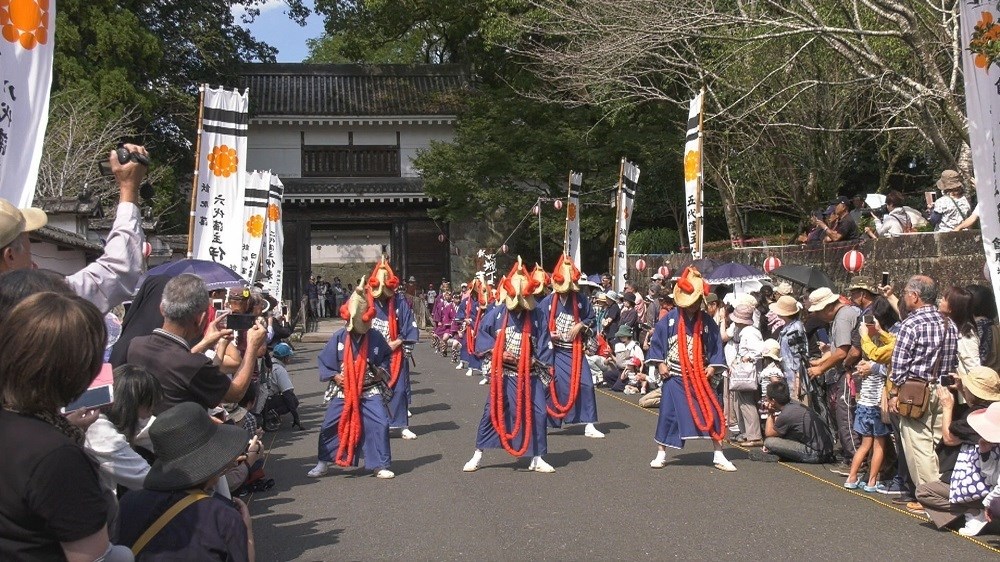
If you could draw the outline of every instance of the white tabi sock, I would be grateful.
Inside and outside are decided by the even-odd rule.
[[[666,457],[666,451],[662,450],[658,450],[658,451],[654,460],[657,461],[664,461]]]
[[[725,463],[729,462],[725,455],[723,451],[719,450],[714,452],[713,463]]]

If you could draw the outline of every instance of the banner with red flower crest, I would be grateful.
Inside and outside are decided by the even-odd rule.
[[[55,0],[0,0],[0,196],[20,208],[31,206],[34,197],[48,117],[53,60],[56,17]]]
[[[704,201],[702,188],[703,176],[703,146],[702,133],[704,89],[690,103],[684,154],[684,166],[686,221],[688,242],[693,258],[698,259],[702,257],[703,232],[702,218]]]
[[[196,165],[190,224],[189,257],[214,261],[226,265],[245,276],[249,280],[250,276],[243,273],[248,269],[242,264],[245,252],[244,233],[249,230],[263,231],[263,217],[258,229],[249,223],[245,207],[245,189],[249,177],[246,171],[248,112],[249,103],[247,92],[201,87],[202,104],[199,118]],[[261,236],[257,234],[257,250],[248,253],[260,253]],[[268,184],[264,184],[264,205],[266,205]]]
[[[255,171],[247,174],[245,185],[241,235],[242,235],[241,257],[238,267],[228,264],[235,271],[252,283],[259,277],[258,270],[264,245],[264,236],[266,227],[272,175],[270,171]]]
[[[269,294],[278,300],[282,301],[283,263],[283,234],[282,219],[283,185],[277,175],[272,174],[271,178],[267,216],[267,225],[265,235],[265,246],[261,271],[264,288]]]
[[[1000,127],[1000,60],[995,58],[1000,39],[1000,9],[995,1],[959,2],[964,77],[970,145],[972,154],[985,257],[995,296],[1000,297],[1000,162],[1000,151],[998,135]]]

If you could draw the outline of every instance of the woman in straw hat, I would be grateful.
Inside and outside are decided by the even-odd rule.
[[[725,456],[722,450],[722,441],[725,435],[724,415],[718,400],[707,378],[727,367],[718,326],[702,308],[704,295],[710,292],[708,285],[695,267],[688,267],[674,286],[674,299],[675,307],[655,325],[647,362],[655,365],[662,379],[662,395],[655,439],[658,445],[658,453],[649,466],[660,469],[666,465],[666,447],[681,449],[687,439],[713,439],[714,451],[713,465],[720,470],[730,472],[737,469]]]

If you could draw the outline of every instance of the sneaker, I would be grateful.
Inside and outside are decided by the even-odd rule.
[[[465,376],[469,377],[473,376],[473,370],[474,369],[470,368],[466,371]]]
[[[835,464],[834,464],[829,467],[830,472],[837,474],[841,476],[850,476],[851,464],[841,461]]]
[[[461,370],[465,368],[465,367],[461,361],[456,365],[455,369],[457,370]]]
[[[763,440],[745,440],[739,444],[744,447],[763,447]]]
[[[463,467],[463,472],[472,472],[477,471],[480,467],[480,459],[475,457],[468,461]]]
[[[886,484],[885,484],[881,490],[879,490],[879,493],[887,495],[894,495],[896,496],[901,495],[907,492],[906,487],[900,482],[895,478]]]
[[[977,536],[987,524],[988,522],[984,512],[981,511],[975,514],[965,513],[965,525],[958,531],[961,536]]]
[[[873,486],[870,486],[866,484],[861,487],[867,493],[882,493],[882,490],[885,490],[886,487],[884,483],[878,482]]]
[[[847,489],[852,489],[852,490],[861,488],[862,486],[860,480],[856,480],[852,482],[848,481],[844,482],[843,487]]]
[[[592,424],[587,424],[584,435],[589,438],[593,438],[598,439],[605,438],[605,434],[595,428]]]
[[[892,504],[905,506],[912,503],[916,502],[916,498],[909,494],[909,492],[905,492],[900,495],[895,497],[890,500]]]
[[[307,476],[314,478],[320,477],[328,473],[330,463],[323,461],[319,461],[316,466],[307,473]]]
[[[714,462],[713,466],[717,469],[721,471],[728,472],[734,472],[738,470],[733,463],[728,460]]]
[[[556,471],[555,468],[550,465],[540,457],[536,457],[532,459],[529,469],[530,470],[541,473],[553,473]]]
[[[375,474],[376,478],[383,479],[392,479],[396,476],[393,472],[387,469],[380,469]]]
[[[413,432],[407,428],[404,428],[401,433],[402,439],[407,440],[412,440],[417,439],[417,435]]]
[[[781,459],[776,455],[768,453],[760,449],[755,449],[748,452],[750,460],[761,462],[766,462],[770,463],[777,462]]]
[[[489,379],[485,378],[484,378],[480,380],[478,384],[481,385],[486,385],[489,381]]]

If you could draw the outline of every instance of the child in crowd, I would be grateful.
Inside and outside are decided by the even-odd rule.
[[[774,339],[768,339],[763,342],[763,348],[759,376],[759,383],[761,387],[761,396],[763,397],[759,404],[759,408],[762,420],[766,420],[768,415],[768,410],[763,406],[766,396],[767,385],[772,382],[785,379],[780,350],[780,345],[778,341]]]
[[[621,376],[623,381],[626,383],[623,392],[626,394],[645,394],[648,390],[648,384],[645,377],[640,377],[640,372],[642,364],[641,360],[635,357],[631,357],[627,362]]]
[[[884,492],[885,486],[877,481],[882,466],[888,435],[892,432],[892,428],[882,420],[881,402],[886,380],[885,370],[871,361],[861,361],[856,367],[856,374],[863,378],[857,400],[857,408],[853,428],[855,432],[861,436],[862,441],[853,458],[850,471],[843,487],[850,489],[862,489],[866,492]],[[862,465],[868,457],[871,452],[871,457],[867,484],[859,481],[859,472]],[[862,323],[859,327],[859,331],[866,331],[869,338],[877,332],[877,326],[872,319],[872,323]]]

